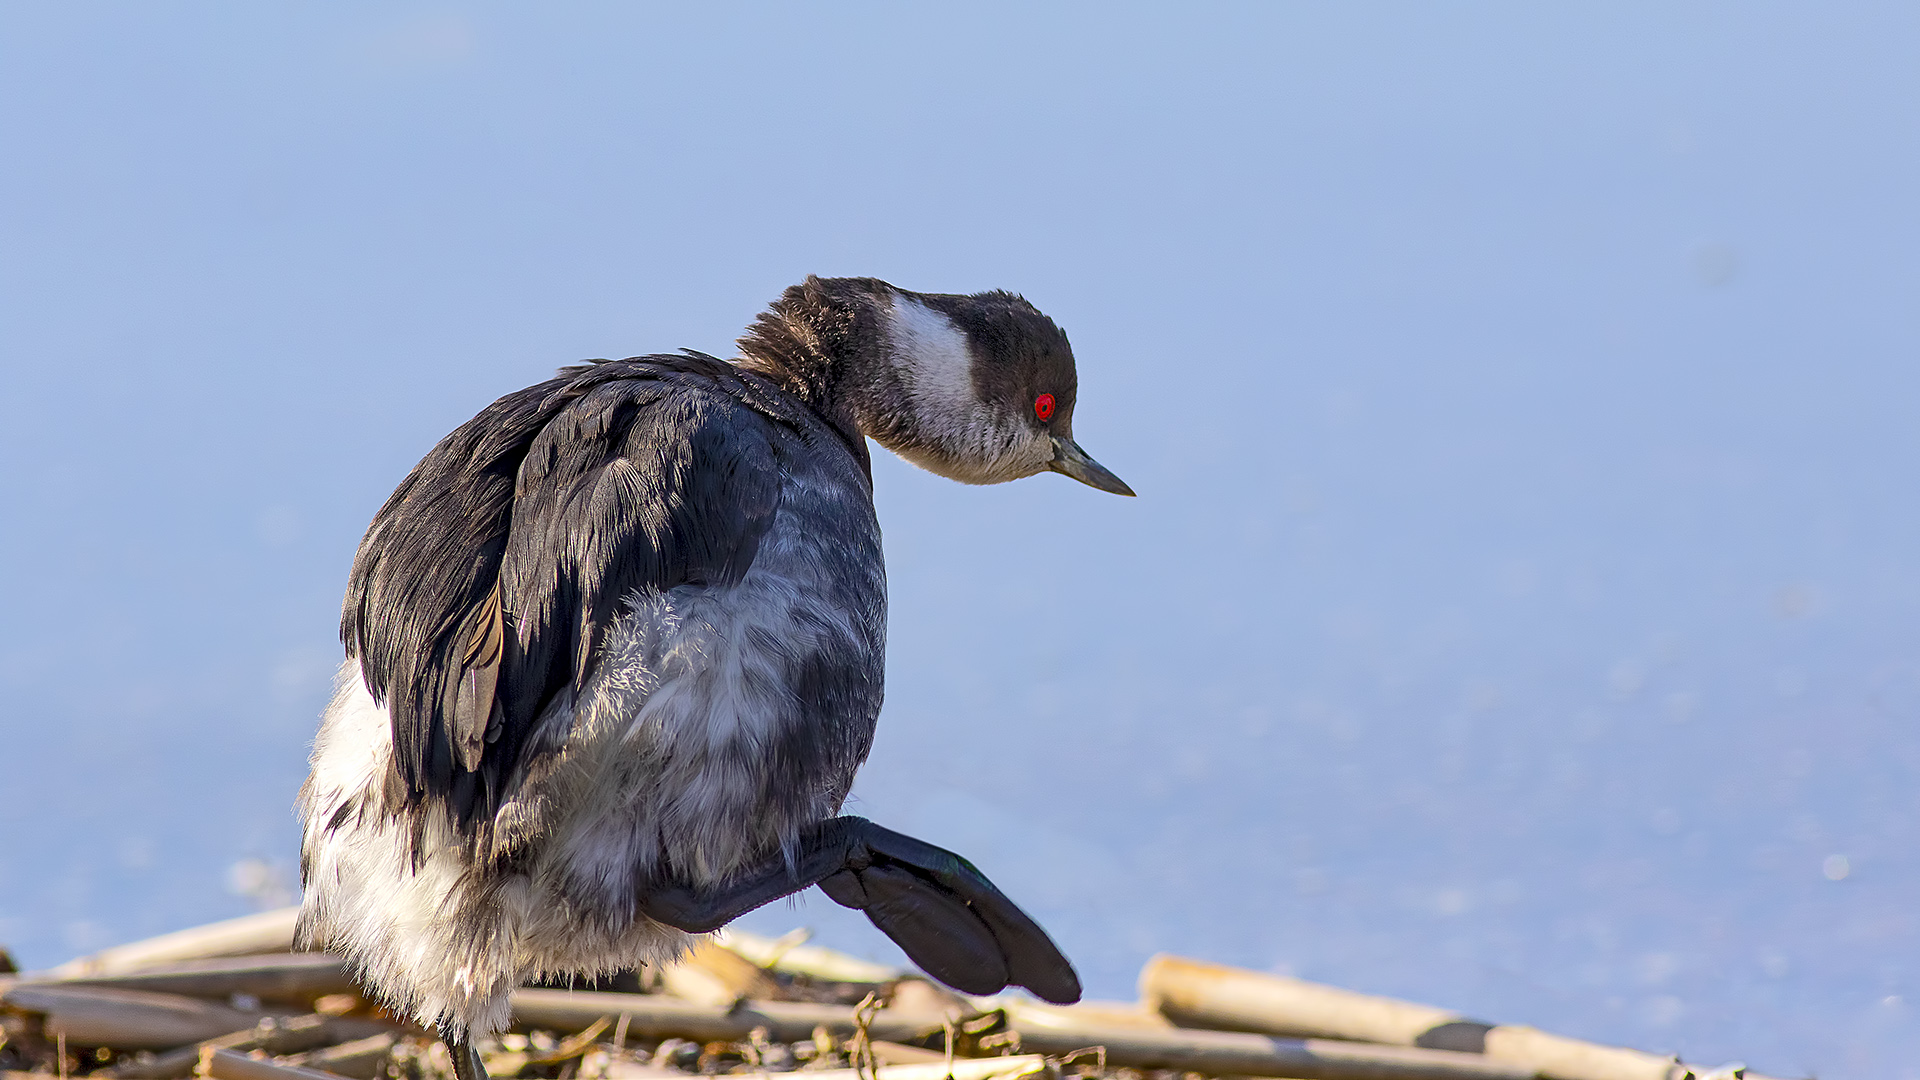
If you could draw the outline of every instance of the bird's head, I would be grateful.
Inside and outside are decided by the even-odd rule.
[[[1101,490],[1131,496],[1135,492],[1078,446],[1071,431],[1078,387],[1075,361],[1066,334],[1018,294],[996,291],[967,295],[916,293],[868,278],[813,279],[789,289],[741,342],[749,357],[777,353],[792,358],[779,366],[798,368],[802,353],[815,353],[818,365],[832,370],[834,393],[862,433],[909,461],[939,475],[970,484],[1000,483],[1048,471],[1059,472]]]

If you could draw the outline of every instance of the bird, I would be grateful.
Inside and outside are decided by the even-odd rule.
[[[1078,974],[1044,930],[964,857],[840,810],[871,747],[882,699],[888,601],[867,439],[930,472],[968,484],[996,484],[1051,471],[1119,496],[1135,493],[1073,440],[1078,371],[1066,333],[1019,294],[918,294],[875,278],[808,278],[756,316],[729,361],[692,350],[582,363],[496,401],[434,445],[375,515],[355,553],[341,614],[342,661],[300,793],[303,899],[296,932],[301,947],[342,953],[369,994],[447,1040],[460,1080],[485,1078],[474,1043],[509,1023],[509,992],[530,980],[611,973],[671,961],[695,940],[750,910],[817,884],[834,902],[861,910],[929,975],[963,992],[988,995],[1016,985],[1061,1004],[1080,998]]]

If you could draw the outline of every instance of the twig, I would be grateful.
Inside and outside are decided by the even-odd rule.
[[[532,1065],[553,1065],[578,1057],[593,1045],[594,1041],[613,1023],[609,1016],[603,1015],[584,1029],[562,1040],[552,1050],[527,1056],[526,1063]]]
[[[942,1022],[944,1041],[943,1063],[947,1080],[952,1080],[957,1033],[954,1014],[952,1009],[942,1013]]]
[[[853,1009],[855,1030],[848,1048],[849,1063],[859,1080],[874,1080],[874,1071],[877,1067],[872,1047],[871,1026],[880,1006],[878,994],[870,991]]]
[[[1104,1045],[1095,1045],[1070,1052],[1057,1059],[1056,1064],[1062,1069],[1076,1058],[1083,1055],[1092,1054],[1095,1059],[1095,1073],[1099,1076],[1105,1076],[1107,1064],[1106,1057],[1106,1049]]]

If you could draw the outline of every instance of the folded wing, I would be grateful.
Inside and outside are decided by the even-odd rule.
[[[391,810],[437,800],[464,826],[489,819],[543,743],[534,736],[556,704],[569,704],[595,670],[599,646],[631,595],[693,583],[728,584],[745,575],[780,497],[770,419],[731,393],[739,378],[725,362],[691,353],[594,364],[501,399],[443,440],[408,476],[374,519],[356,555],[343,614],[342,637],[350,657],[358,657],[370,692],[390,710],[394,746]]]

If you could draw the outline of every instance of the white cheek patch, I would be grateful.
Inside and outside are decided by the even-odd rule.
[[[964,333],[944,315],[910,298],[895,296],[892,307],[895,357],[923,422],[937,418],[956,419],[986,413],[976,399],[971,375],[972,357]]]
[[[912,463],[949,478],[973,484],[998,483],[1043,470],[1052,450],[1024,425],[1006,425],[977,397],[972,376],[973,357],[965,335],[947,316],[911,298],[895,296],[890,309],[893,361],[905,382],[922,440],[936,448],[931,452],[903,447],[900,454]]]

